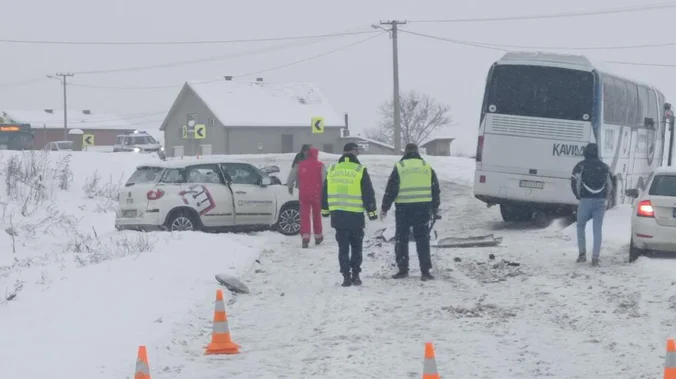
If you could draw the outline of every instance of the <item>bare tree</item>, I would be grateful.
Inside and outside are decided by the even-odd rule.
[[[400,95],[401,107],[401,133],[402,145],[409,143],[421,143],[435,131],[439,129],[450,125],[452,120],[449,114],[450,106],[438,102],[429,95],[418,93],[414,89]],[[381,119],[380,124],[377,128],[367,131],[366,135],[368,138],[393,145],[394,143],[394,128],[393,101],[389,101],[380,106]]]

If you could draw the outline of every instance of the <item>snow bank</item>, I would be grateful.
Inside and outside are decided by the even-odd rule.
[[[631,237],[631,220],[632,206],[628,204],[623,204],[607,211],[604,217],[603,230],[603,236],[602,249],[615,248],[619,248],[628,245]],[[577,223],[573,223],[562,231],[564,235],[570,238],[570,244],[577,250]],[[586,226],[586,232],[587,252],[591,255],[593,242],[593,223],[590,219]]]
[[[121,378],[131,376],[137,346],[145,343],[155,364],[162,363],[162,352],[170,347],[174,330],[194,321],[192,311],[204,313],[207,327],[217,284],[213,276],[219,272],[237,276],[248,270],[268,239],[245,235],[188,233],[159,233],[119,232],[114,229],[114,210],[119,189],[138,165],[158,161],[153,155],[99,153],[91,152],[56,153],[40,152],[3,152],[0,156],[0,312],[0,378],[59,378],[74,377]]]
[[[6,342],[0,345],[0,378],[65,378],[69,377],[124,378],[132,373],[137,345],[147,345],[154,365],[162,364],[161,348],[168,344],[174,328],[182,323],[184,315],[193,309],[213,307],[216,284],[213,274],[224,271],[237,275],[248,269],[257,257],[263,242],[249,236],[211,235],[200,233],[165,233],[151,251],[64,273],[69,279],[55,282],[45,291],[22,295],[0,310],[0,334]]]

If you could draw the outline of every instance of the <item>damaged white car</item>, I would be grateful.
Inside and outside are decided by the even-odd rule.
[[[299,201],[296,194],[290,195],[287,188],[280,184],[279,179],[268,174],[280,171],[276,166],[260,169],[249,163],[225,160],[202,159],[198,160],[174,160],[139,166],[120,191],[115,226],[118,230],[128,229],[149,231],[154,230],[187,231],[196,230],[209,231],[276,230],[285,235],[297,235],[300,229]]]

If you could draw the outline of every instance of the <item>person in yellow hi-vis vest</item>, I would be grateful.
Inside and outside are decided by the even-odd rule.
[[[359,148],[356,143],[351,142],[344,145],[344,151],[338,162],[328,168],[322,191],[322,217],[331,216],[331,225],[336,231],[336,239],[338,243],[340,272],[343,276],[343,287],[363,284],[360,278],[361,266],[363,259],[362,253],[365,223],[364,213],[366,212],[370,220],[378,219],[375,195],[371,180],[366,168],[358,161]]]
[[[392,278],[399,279],[408,277],[409,265],[409,235],[411,227],[415,238],[421,273],[421,279],[425,281],[434,279],[430,272],[432,266],[430,254],[430,236],[429,223],[433,217],[437,217],[440,204],[440,186],[435,172],[428,163],[424,161],[419,154],[417,144],[407,144],[403,158],[396,164],[389,178],[382,201],[380,218],[384,220],[394,201],[395,205],[395,222],[396,226],[395,237],[396,242],[395,249],[396,260],[399,270]]]

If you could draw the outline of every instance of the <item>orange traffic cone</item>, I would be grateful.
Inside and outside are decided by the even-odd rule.
[[[206,352],[207,355],[216,354],[239,354],[239,346],[231,340],[225,307],[223,297],[223,293],[221,289],[216,290],[217,291],[213,324],[212,341],[207,347]]]
[[[667,347],[663,379],[676,379],[676,341],[673,339],[669,339],[667,342]]]
[[[146,347],[144,346],[139,346],[137,355],[137,359],[135,372],[134,379],[151,379]]]
[[[440,379],[437,369],[433,344],[430,341],[425,344],[425,352],[422,379]]]

